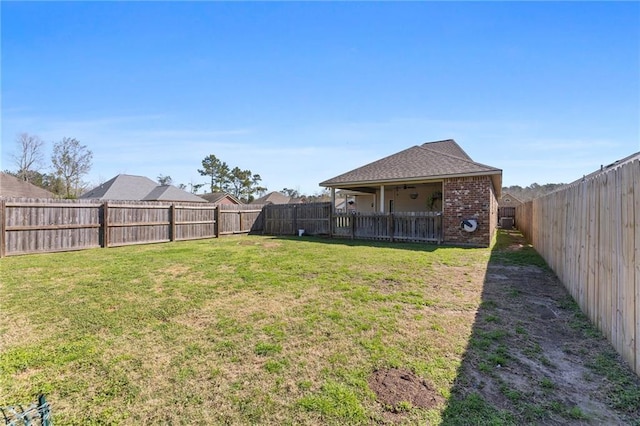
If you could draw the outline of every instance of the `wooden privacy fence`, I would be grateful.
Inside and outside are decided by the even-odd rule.
[[[263,210],[264,218],[264,228],[263,233],[271,235],[298,235],[298,230],[303,229],[306,234],[311,235],[330,235],[331,203],[310,203],[308,204],[265,205]]]
[[[218,226],[218,235],[226,235],[242,233],[257,233],[263,231],[263,222],[262,205],[218,205],[218,215],[219,219]]]
[[[606,337],[636,373],[640,375],[640,261],[640,153],[620,165],[562,190],[526,203],[517,208],[517,222],[519,228],[554,271],[584,312]]]
[[[217,206],[206,203],[174,203],[127,201],[14,199],[0,199],[0,257],[10,255],[78,250],[91,248],[210,238],[228,234],[261,231],[260,206]]]

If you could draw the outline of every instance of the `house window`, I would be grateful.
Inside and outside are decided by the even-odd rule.
[[[507,198],[503,201],[508,202],[512,201],[509,199],[511,198]]]

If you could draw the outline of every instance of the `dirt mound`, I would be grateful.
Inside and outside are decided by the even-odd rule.
[[[425,408],[433,408],[441,404],[444,400],[436,391],[433,387],[413,373],[405,370],[397,369],[375,371],[370,377],[368,382],[371,389],[377,396],[377,400],[381,403],[395,410],[400,410],[408,408],[407,403],[410,407]]]

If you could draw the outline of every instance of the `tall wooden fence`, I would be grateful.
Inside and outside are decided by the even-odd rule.
[[[584,312],[601,331],[636,373],[640,375],[640,253],[640,154],[627,162],[562,190],[523,204],[516,212],[518,227],[552,268]]]
[[[300,229],[309,235],[326,235],[330,234],[331,203],[310,203],[308,204],[300,204],[268,205],[264,206],[264,233],[271,235],[297,235]]]
[[[209,238],[236,233],[260,232],[262,228],[261,206],[217,206],[206,203],[173,203],[130,201],[64,200],[28,199],[0,199],[0,257],[12,255],[77,250],[100,247],[110,247],[126,245]]]
[[[219,221],[218,226],[218,235],[226,235],[244,233],[261,233],[263,230],[263,224],[264,220],[262,211],[263,205],[218,205],[218,212]]]

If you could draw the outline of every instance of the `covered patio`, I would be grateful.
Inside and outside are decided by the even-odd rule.
[[[320,185],[331,189],[332,205],[336,205],[336,196],[345,196],[344,208],[334,213],[336,234],[349,233],[355,238],[370,238],[392,240],[420,241],[485,246],[489,245],[497,224],[497,198],[500,194],[502,173],[500,169],[474,162],[454,140],[444,140],[415,146],[320,183]]]

